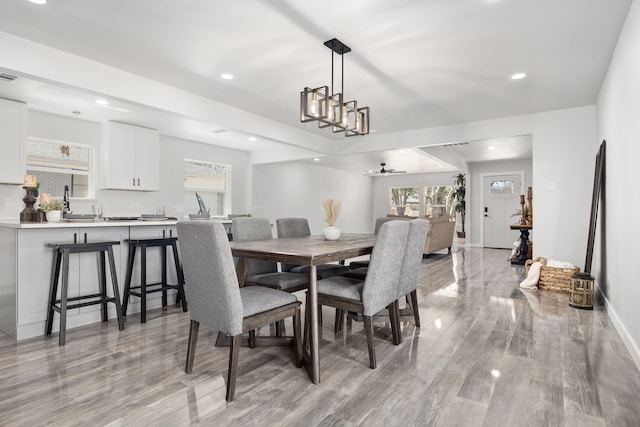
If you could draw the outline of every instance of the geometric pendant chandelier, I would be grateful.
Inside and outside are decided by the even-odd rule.
[[[369,134],[369,118],[370,114],[369,107],[358,108],[356,100],[344,102],[344,54],[351,52],[350,48],[335,38],[324,43],[331,51],[331,91],[326,85],[313,89],[306,87],[300,94],[300,122],[306,122],[317,121],[320,128],[331,128],[334,133],[343,132],[346,137]],[[341,92],[334,93],[334,56],[337,52],[342,58],[341,73]]]

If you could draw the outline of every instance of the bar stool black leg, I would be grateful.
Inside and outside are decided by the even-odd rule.
[[[141,279],[140,288],[141,310],[141,323],[146,323],[146,283],[147,285],[146,276],[146,255],[147,255],[146,251],[147,247],[143,244],[140,249],[141,249]]]
[[[126,316],[127,312],[128,304],[130,296],[130,289],[133,271],[136,247],[133,243],[129,243],[129,247],[125,283],[123,298],[123,306],[122,304],[123,315]]]
[[[171,246],[172,246],[173,255],[178,281],[178,288],[177,299],[182,305],[183,312],[187,312],[187,303],[184,292],[184,278],[182,268],[180,264],[177,246],[174,241]]]
[[[98,254],[99,258],[98,265],[98,271],[99,289],[101,297],[103,301],[101,304],[101,318],[103,323],[108,321],[108,317],[106,295],[106,283],[105,260],[105,252],[101,250]]]
[[[52,273],[50,283],[50,290],[48,304],[48,311],[46,324],[45,329],[45,335],[51,335],[53,322],[54,312],[53,308],[56,302],[56,298],[57,294],[61,263],[62,258],[62,254],[58,251],[56,251],[53,256]]]
[[[67,300],[68,284],[69,268],[69,253],[68,249],[63,251],[62,272],[62,286],[61,290],[60,311],[60,321],[59,342],[59,346],[64,346],[66,341],[66,334]]]
[[[168,306],[167,295],[167,247],[162,245],[161,250],[161,260],[162,264],[161,271],[162,303],[162,307],[165,308]]]
[[[117,277],[114,258],[112,247],[108,247],[108,253],[112,284],[114,296],[114,303],[116,307],[116,313],[118,321],[119,330],[125,330],[123,311],[120,300],[119,293]]]

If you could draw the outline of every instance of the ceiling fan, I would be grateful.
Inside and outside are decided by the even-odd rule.
[[[380,164],[381,168],[379,171],[366,171],[368,172],[364,174],[367,175],[383,175],[383,176],[394,173],[408,173],[405,171],[401,171],[393,169],[387,169],[385,168],[386,164],[385,162],[381,162]]]

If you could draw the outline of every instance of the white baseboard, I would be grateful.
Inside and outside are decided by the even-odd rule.
[[[611,304],[601,291],[599,287],[596,287],[598,292],[604,299],[607,312],[616,329],[626,346],[637,368],[640,370],[640,348],[630,335]]]

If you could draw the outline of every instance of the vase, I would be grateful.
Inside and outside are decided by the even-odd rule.
[[[53,210],[46,213],[47,222],[60,222],[62,218],[62,211],[60,210]]]
[[[325,239],[326,240],[330,240],[330,241],[339,239],[341,235],[341,230],[338,228],[334,226],[328,226],[323,229],[323,235]]]

